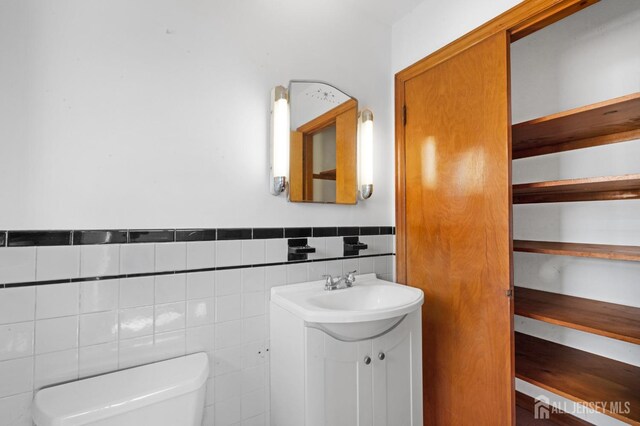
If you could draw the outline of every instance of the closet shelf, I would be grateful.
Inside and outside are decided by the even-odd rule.
[[[570,256],[599,258],[617,260],[640,261],[640,246],[609,245],[601,244],[569,243],[541,241],[513,240],[513,250],[519,252],[526,252]]]
[[[335,181],[336,179],[336,175],[337,169],[332,169],[334,170],[329,170],[323,171],[317,174],[314,173],[313,176],[314,179],[328,180],[332,180]]]
[[[519,184],[513,185],[513,204],[583,201],[612,200],[635,199],[640,198],[640,174],[628,174],[630,175],[598,177]]]
[[[640,345],[640,308],[616,304],[519,287],[515,287],[515,314],[541,321],[571,328],[612,338]]]
[[[516,377],[530,383],[577,402],[589,404],[593,408],[627,423],[640,425],[640,367],[635,366],[516,332],[515,337],[515,360]]]
[[[514,159],[522,158],[625,141],[640,138],[640,92],[629,95],[538,118],[533,120],[512,125],[512,146]]]
[[[516,391],[516,426],[534,426],[551,425],[578,426],[592,426],[592,424],[585,421],[574,416],[558,410],[549,410],[549,419],[537,419],[534,415],[536,408],[536,400],[532,397],[523,393]]]

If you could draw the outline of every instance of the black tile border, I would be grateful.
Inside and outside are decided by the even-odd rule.
[[[284,227],[262,228],[205,228],[183,229],[141,229],[83,230],[34,230],[0,231],[0,247],[63,246],[78,245],[125,244],[179,242],[210,241],[292,238],[327,237],[371,235],[395,235],[395,227],[389,226],[346,226],[344,227]]]
[[[227,266],[182,270],[156,272],[125,274],[106,276],[87,277],[41,281],[36,281],[0,284],[0,289],[4,289],[34,286],[88,282],[144,277],[155,276],[217,271],[226,270],[245,269],[262,267],[283,266],[295,264],[325,262],[340,260],[347,260],[363,258],[369,258],[395,256],[395,253],[382,253],[380,254],[373,254],[314,259],[289,261],[281,262]]]

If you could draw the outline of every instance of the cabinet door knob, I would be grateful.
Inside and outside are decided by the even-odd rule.
[[[381,351],[378,355],[378,357],[380,360],[384,360],[385,358],[385,354],[382,352]]]
[[[371,363],[371,358],[369,356],[365,356],[364,358],[364,362],[367,366],[368,365]]]

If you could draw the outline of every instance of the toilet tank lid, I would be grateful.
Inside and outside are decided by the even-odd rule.
[[[209,373],[208,358],[204,352],[146,365],[65,384],[41,390],[36,395],[33,405],[33,418],[37,426],[63,426],[82,425],[131,411],[197,390],[206,382]]]

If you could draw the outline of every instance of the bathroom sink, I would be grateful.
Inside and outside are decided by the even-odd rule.
[[[383,334],[397,326],[407,315],[420,307],[424,299],[423,292],[416,288],[378,279],[374,274],[356,275],[356,281],[351,288],[327,291],[324,288],[325,280],[272,288],[271,302],[290,312],[304,321],[306,326],[321,329],[335,338],[345,341],[352,341],[372,338]]]

